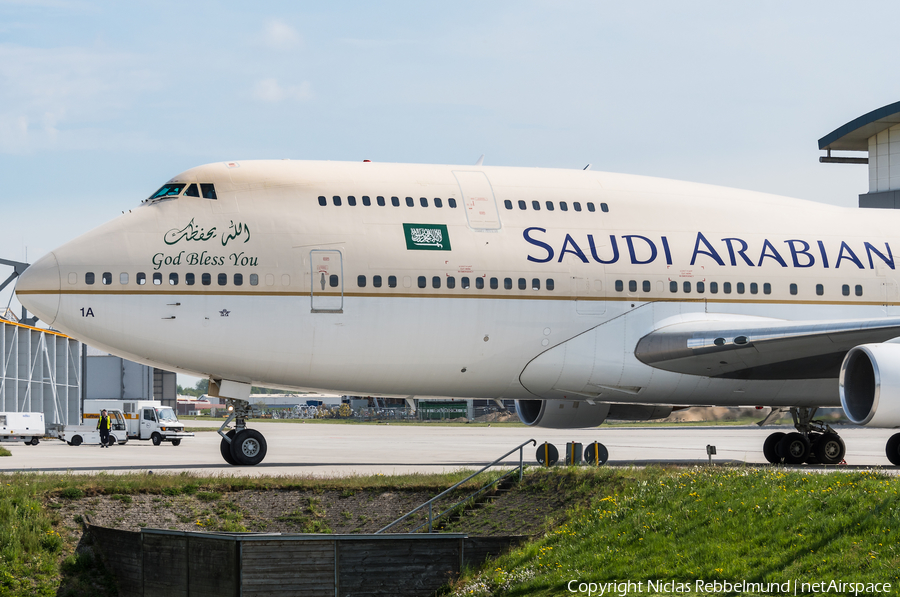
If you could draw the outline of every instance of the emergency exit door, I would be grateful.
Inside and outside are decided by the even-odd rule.
[[[311,292],[311,312],[316,313],[341,313],[343,306],[343,287],[342,256],[340,251],[334,250],[313,250],[310,254]]]

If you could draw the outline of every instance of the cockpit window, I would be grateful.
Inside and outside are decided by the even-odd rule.
[[[202,197],[208,199],[217,200],[217,197],[214,185],[212,184],[200,183]]]
[[[174,183],[165,185],[149,198],[151,200],[167,197],[173,197],[179,195],[186,185],[183,183]]]
[[[184,194],[185,196],[196,197],[200,197],[200,195],[196,183],[192,183],[187,189]]]

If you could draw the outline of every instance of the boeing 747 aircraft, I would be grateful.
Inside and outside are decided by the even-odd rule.
[[[845,444],[830,426],[814,418],[817,408],[841,406],[853,424],[885,428],[900,427],[900,343],[900,312],[894,249],[900,246],[900,214],[892,210],[849,209],[758,193],[676,181],[579,170],[281,160],[216,163],[197,167],[177,175],[133,210],[45,255],[20,276],[16,291],[21,303],[51,326],[91,345],[148,365],[210,377],[210,393],[226,399],[234,412],[220,431],[222,457],[231,464],[256,465],[266,456],[265,437],[248,426],[250,385],[326,390],[358,395],[516,399],[519,416],[528,425],[562,428],[595,427],[607,419],[663,418],[676,408],[699,405],[772,407],[773,416],[789,408],[797,432],[772,434],[762,447],[768,461],[838,463],[844,458]],[[899,433],[886,444],[889,459],[900,466]]]

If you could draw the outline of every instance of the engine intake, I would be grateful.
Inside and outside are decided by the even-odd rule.
[[[848,419],[855,424],[879,428],[893,428],[900,427],[900,344],[866,344],[855,347],[848,352],[843,361],[840,372],[839,385],[841,404]]]
[[[548,428],[567,429],[597,427],[607,419],[640,421],[667,417],[674,409],[670,406],[596,403],[592,404],[586,401],[558,400],[516,400],[516,409],[519,419],[527,425]]]

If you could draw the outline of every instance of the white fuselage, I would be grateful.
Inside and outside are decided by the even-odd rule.
[[[894,253],[900,216],[890,210],[859,210],[684,182],[586,171],[397,164],[262,161],[204,165],[172,178],[172,183],[214,183],[218,199],[182,195],[146,203],[54,251],[27,271],[17,289],[21,301],[48,324],[91,345],[148,364],[247,383],[378,395],[598,399],[609,402],[741,405],[839,406],[837,379],[750,381],[677,374],[645,365],[633,356],[637,340],[668,322],[733,316],[796,320],[873,319],[895,314],[898,300]]]

